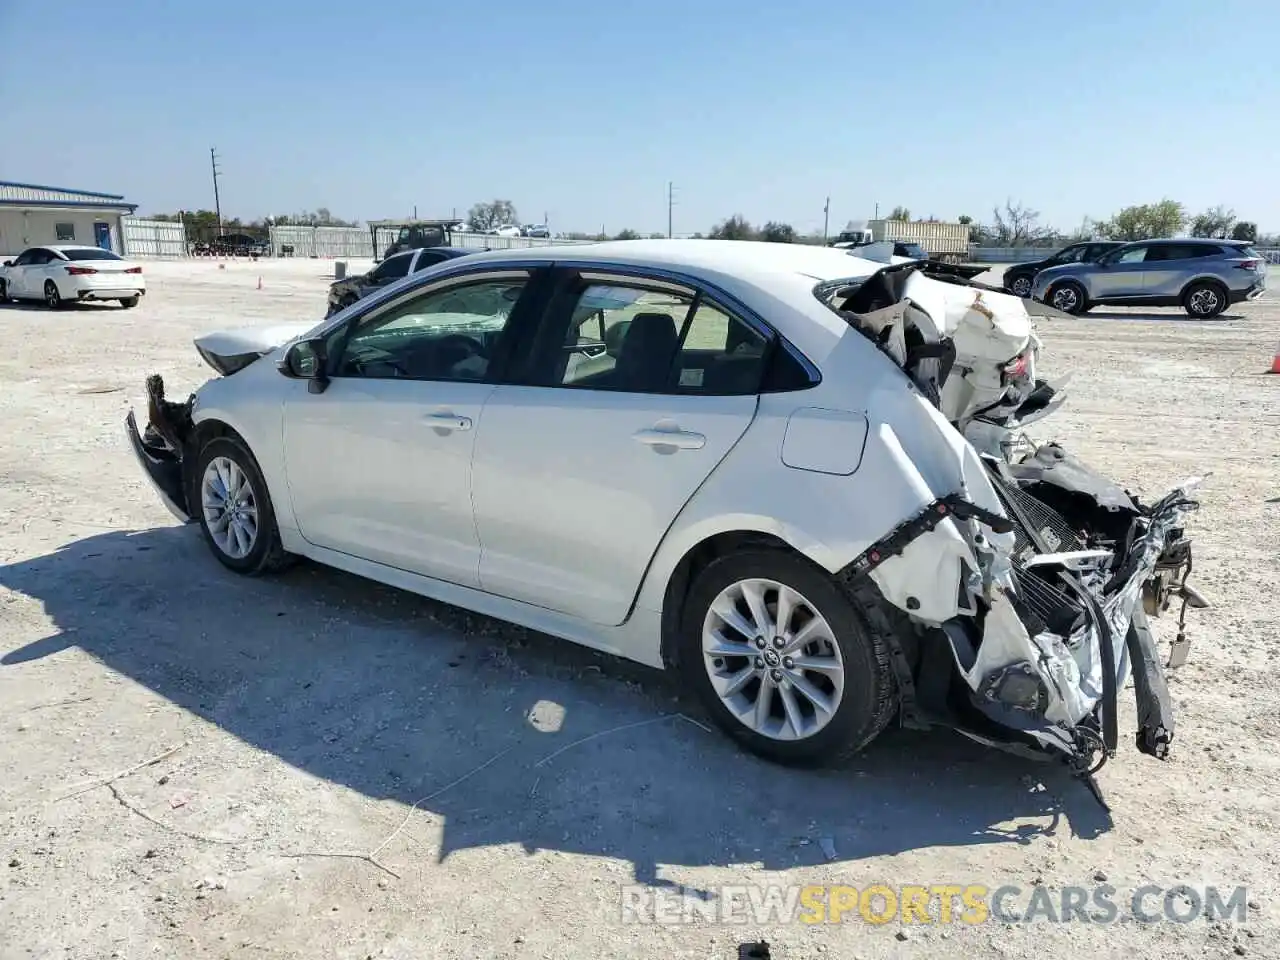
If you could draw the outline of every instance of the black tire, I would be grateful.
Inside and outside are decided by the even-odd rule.
[[[8,302],[9,299],[7,291],[7,281],[3,279],[0,279],[0,304]]]
[[[753,548],[715,560],[698,574],[686,599],[677,660],[683,679],[702,702],[712,718],[730,736],[749,751],[779,764],[799,766],[827,766],[839,764],[869,744],[889,723],[897,704],[888,651],[883,642],[872,633],[858,607],[827,573],[804,558],[779,550]],[[725,589],[738,582],[754,578],[775,581],[800,594],[830,624],[844,669],[844,692],[827,724],[803,739],[779,740],[751,729],[732,712],[714,688],[703,651],[703,627],[713,602]],[[775,712],[783,713],[779,695],[770,694]]]
[[[1025,299],[1031,296],[1033,284],[1033,278],[1029,275],[1024,273],[1020,273],[1015,275],[1012,279],[1006,282],[1006,291],[1013,295]]]
[[[47,280],[44,286],[44,299],[47,306],[51,309],[56,310],[65,308],[66,303],[61,297],[56,284],[53,280]]]
[[[1072,315],[1080,315],[1089,309],[1086,291],[1077,281],[1067,280],[1054,284],[1048,291],[1045,298],[1045,302],[1057,309]]]
[[[238,573],[251,576],[278,571],[290,565],[296,558],[284,550],[266,484],[258,464],[245,444],[237,436],[222,436],[209,440],[198,454],[188,493],[188,499],[206,541],[214,555],[223,565]],[[224,458],[234,463],[247,479],[257,513],[256,533],[250,549],[242,556],[232,556],[219,543],[211,529],[203,503],[202,488],[206,470],[215,458]]]
[[[1211,319],[1222,313],[1228,305],[1228,296],[1224,287],[1220,284],[1210,281],[1197,281],[1188,286],[1183,294],[1182,300],[1183,308],[1189,316],[1198,319]]]
[[[136,307],[139,302],[139,297],[134,297],[122,298],[120,301],[121,307],[125,309],[130,309]]]

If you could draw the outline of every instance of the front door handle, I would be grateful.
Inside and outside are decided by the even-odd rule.
[[[638,442],[653,447],[671,447],[677,449],[699,449],[706,445],[706,437],[698,433],[674,429],[642,429],[633,434],[633,439]]]
[[[424,416],[424,422],[433,429],[449,432],[470,430],[473,422],[470,418],[449,413],[435,413]]]

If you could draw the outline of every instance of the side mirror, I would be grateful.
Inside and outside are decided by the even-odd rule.
[[[278,363],[277,368],[284,376],[295,379],[307,380],[310,393],[323,393],[330,382],[326,372],[326,358],[325,340],[319,340],[299,341],[291,345]]]
[[[6,260],[3,265],[6,267],[12,266],[14,261],[10,260]]]

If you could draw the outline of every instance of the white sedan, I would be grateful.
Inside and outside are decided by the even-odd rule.
[[[10,299],[42,300],[51,308],[56,309],[72,302],[90,300],[116,300],[125,308],[133,308],[147,291],[141,265],[124,259],[110,251],[96,247],[69,245],[30,247],[13,260],[6,260],[0,268],[0,302]]]
[[[127,430],[137,457],[172,513],[197,524],[220,563],[245,575],[275,570],[297,555],[683,675],[717,722],[748,748],[780,762],[827,763],[864,747],[897,715],[909,726],[948,726],[991,745],[1056,754],[1086,775],[1117,748],[1117,692],[1133,677],[1141,751],[1163,757],[1174,727],[1164,673],[1146,621],[1177,595],[1196,606],[1182,521],[1195,506],[1190,483],[1145,506],[1053,444],[1020,443],[1024,425],[1056,408],[1063,396],[1036,374],[1038,341],[1025,302],[1006,294],[926,277],[920,264],[881,265],[831,249],[758,243],[661,240],[479,253],[407,278],[313,326],[242,330],[197,339],[199,352],[220,374],[184,403],[165,400],[160,376],[148,379],[150,422],[140,436],[131,412]]]

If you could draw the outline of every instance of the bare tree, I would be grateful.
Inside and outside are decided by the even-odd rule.
[[[993,209],[993,222],[992,233],[997,246],[1010,247],[1020,247],[1033,246],[1053,235],[1052,229],[1040,225],[1040,213],[1018,202],[1007,200],[1003,209],[998,206]]]

